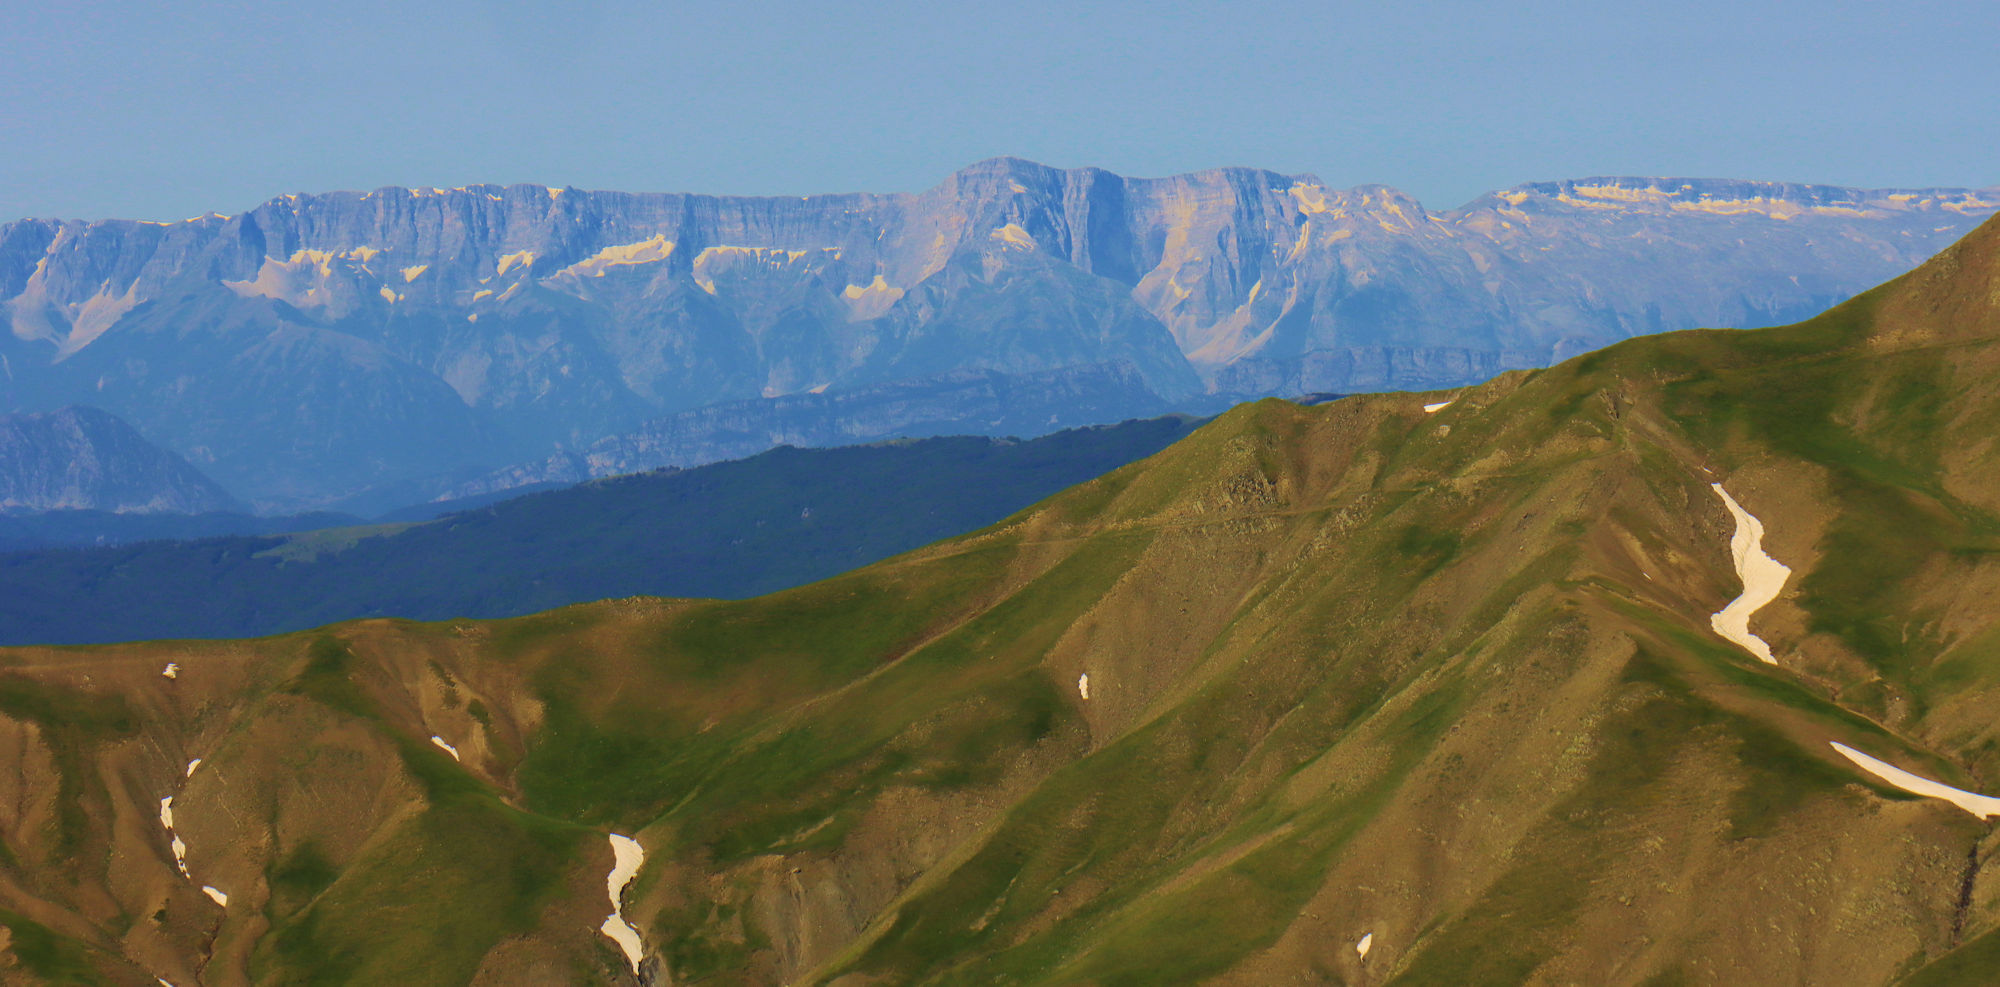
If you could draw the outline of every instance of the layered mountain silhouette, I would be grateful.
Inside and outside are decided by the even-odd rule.
[[[624,598],[505,621],[361,621],[269,639],[0,651],[0,834],[7,848],[0,917],[23,975],[189,983],[1365,983],[1976,983],[2000,948],[1990,826],[1954,803],[1909,790],[1998,792],[2000,500],[2000,223],[1990,222],[1916,271],[1796,326],[1654,335],[1459,391],[1242,405],[1173,446],[977,531],[810,586],[741,602]],[[1916,784],[1831,744],[1921,776]]]
[[[25,220],[0,227],[0,401],[19,412],[86,402],[120,415],[262,509],[385,507],[403,495],[443,496],[605,459],[596,443],[647,450],[618,469],[684,465],[756,452],[783,435],[822,434],[850,441],[942,432],[991,432],[986,422],[1028,420],[1039,432],[1269,395],[1456,386],[1507,368],[1544,365],[1635,334],[1706,325],[1756,326],[1796,320],[1917,264],[2000,205],[2000,190],[1872,190],[1730,181],[1611,178],[1525,185],[1438,213],[1385,186],[1330,189],[1311,176],[1232,168],[1152,180],[996,158],[918,194],[753,198],[485,186],[281,196],[245,213],[168,223]],[[1004,397],[898,408],[899,393],[950,393],[968,374],[1005,376]]]

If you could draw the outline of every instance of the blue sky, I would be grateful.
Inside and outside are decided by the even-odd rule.
[[[0,216],[177,219],[211,210],[233,212],[287,191],[524,181],[592,188],[761,194],[919,190],[973,160],[1004,154],[1146,176],[1237,164],[1316,174],[1331,184],[1391,183],[1438,209],[1523,181],[1605,174],[1731,177],[1883,186],[2000,184],[2000,118],[1984,102],[2000,85],[2000,3],[1982,2],[1382,3],[804,3],[513,2],[176,3],[7,1],[0,22],[0,116],[10,147],[0,158]]]

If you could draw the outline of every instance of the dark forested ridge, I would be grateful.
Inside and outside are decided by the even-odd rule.
[[[0,643],[80,643],[159,638],[256,636],[369,615],[432,619],[515,615],[588,600],[645,594],[693,597],[747,597],[799,585],[990,523],[1050,494],[1155,452],[1190,432],[1196,420],[1172,417],[1067,431],[1029,441],[952,436],[832,449],[779,448],[746,460],[615,478],[509,500],[426,523],[389,523],[266,537],[237,537],[20,552],[0,556]]]

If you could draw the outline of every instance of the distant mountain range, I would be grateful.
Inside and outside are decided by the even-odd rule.
[[[690,464],[800,434],[859,440],[913,432],[965,432],[995,418],[1032,431],[1176,408],[1204,410],[1259,395],[1450,386],[1552,361],[1639,333],[1697,326],[1754,326],[1793,321],[1920,262],[2000,206],[2000,189],[1867,190],[1733,181],[1612,178],[1524,185],[1439,213],[1386,186],[1332,189],[1311,176],[1232,168],[1152,180],[996,158],[918,194],[754,198],[486,186],[280,196],[246,213],[173,222],[19,220],[0,228],[0,405],[21,412],[87,402],[115,413],[265,511],[323,506],[393,488],[436,496],[555,473]],[[1009,377],[1003,397],[859,406],[839,395],[953,389],[968,373]]]

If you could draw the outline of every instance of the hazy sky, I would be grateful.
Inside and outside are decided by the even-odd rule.
[[[971,161],[1004,154],[1148,177],[1234,163],[1317,175],[1331,184],[1391,183],[1439,209],[1521,181],[1612,174],[1753,178],[1876,185],[2000,185],[2000,117],[1987,102],[2000,87],[2000,5],[1991,0],[1866,2],[1220,3],[811,3],[789,0],[684,3],[598,2],[69,2],[0,1],[0,220],[23,216],[176,219],[212,210],[232,213],[284,192],[523,181],[590,188],[765,194],[920,190]]]

